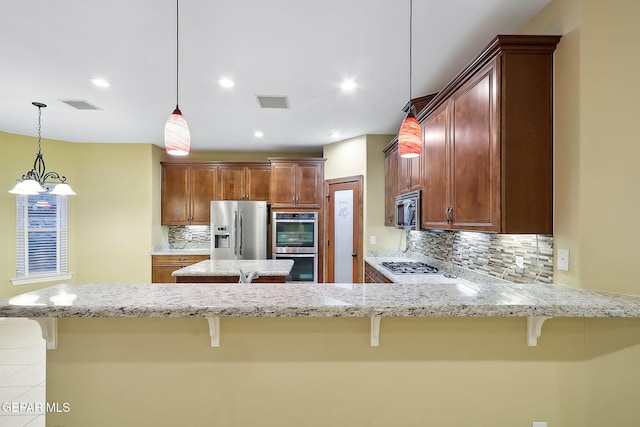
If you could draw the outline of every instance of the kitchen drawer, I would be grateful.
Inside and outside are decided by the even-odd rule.
[[[210,258],[209,255],[152,255],[152,283],[176,283],[175,277],[171,275],[172,272],[185,267]]]

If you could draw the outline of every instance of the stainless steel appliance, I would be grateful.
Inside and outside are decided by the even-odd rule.
[[[267,240],[268,224],[267,201],[211,201],[211,259],[266,259],[268,251]]]
[[[294,265],[287,280],[295,282],[318,282],[318,212],[272,212],[272,255],[274,259],[290,259],[294,261]]]
[[[399,228],[407,230],[419,230],[420,226],[420,191],[418,190],[412,192],[406,193],[396,196],[396,228]]]
[[[380,265],[395,274],[431,274],[438,273],[438,269],[425,263],[419,262],[382,262]]]

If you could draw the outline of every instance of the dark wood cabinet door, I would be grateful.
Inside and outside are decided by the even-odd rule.
[[[271,166],[270,185],[270,198],[272,207],[287,207],[294,206],[295,202],[295,191],[296,165],[293,163],[277,163],[273,162]]]
[[[500,156],[497,138],[497,131],[499,124],[495,122],[497,117],[496,84],[496,66],[492,63],[454,93],[451,99],[452,117],[451,160],[452,186],[451,193],[453,209],[452,213],[453,227],[469,230],[500,231],[499,213],[500,193]]]
[[[161,218],[162,225],[188,225],[190,217],[189,168],[183,165],[163,165],[162,172]]]
[[[385,153],[385,226],[395,226],[395,200],[398,188],[398,162],[399,158],[397,145]]]
[[[322,205],[323,174],[323,163],[301,163],[296,166],[296,207],[307,208],[320,208]]]
[[[263,201],[269,201],[270,193],[270,183],[271,167],[268,165],[261,165],[259,166],[248,166],[245,170],[245,192],[248,200]]]
[[[405,158],[399,157],[398,191],[398,194],[405,193],[411,191],[421,189],[421,162],[420,160],[421,156],[411,158]]]
[[[450,203],[450,182],[448,145],[450,140],[449,123],[449,103],[444,103],[422,123],[424,141],[423,146],[423,152],[420,157],[423,163],[423,189],[421,201],[421,228],[448,228],[449,226],[446,216],[446,211]]]
[[[214,166],[201,165],[203,166],[193,166],[191,169],[191,225],[210,225],[210,201],[218,199],[217,190],[218,168]]]
[[[245,170],[244,166],[220,166],[220,189],[219,200],[245,200]]]

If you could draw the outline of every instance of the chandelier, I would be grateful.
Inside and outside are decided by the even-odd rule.
[[[13,189],[9,190],[9,193],[23,195],[36,195],[47,191],[44,184],[58,182],[49,194],[58,195],[74,195],[76,194],[66,182],[66,177],[56,172],[46,172],[46,167],[41,150],[41,109],[47,106],[39,102],[32,102],[32,104],[38,108],[38,152],[34,161],[33,168],[22,176]]]

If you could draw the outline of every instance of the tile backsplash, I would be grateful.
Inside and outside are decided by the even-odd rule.
[[[168,226],[168,241],[170,246],[182,246],[186,247],[191,246],[200,246],[205,244],[209,245],[211,240],[210,235],[210,226],[203,225],[201,226]]]
[[[407,250],[418,253],[471,270],[517,283],[531,283],[535,281],[545,283],[553,283],[553,236],[547,235],[506,235],[487,233],[464,232],[409,231],[407,237]],[[516,268],[516,256],[523,257],[524,269]]]

